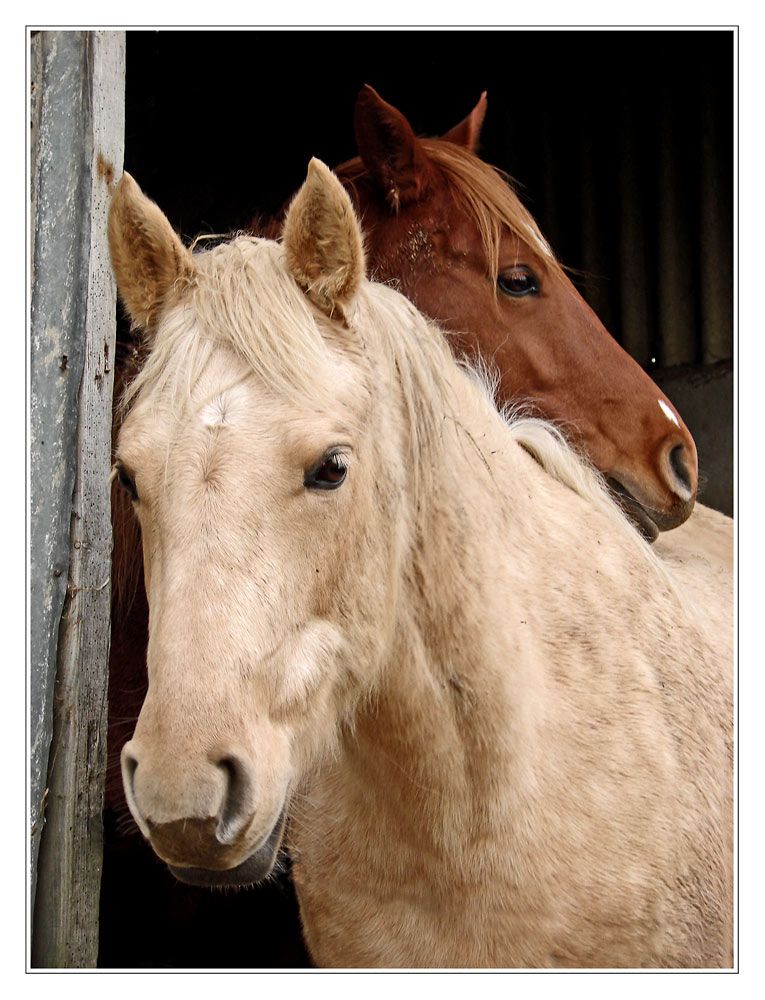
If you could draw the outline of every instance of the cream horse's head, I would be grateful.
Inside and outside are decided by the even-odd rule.
[[[282,245],[247,238],[192,257],[160,211],[125,174],[114,196],[109,223],[110,248],[120,294],[135,324],[146,330],[147,362],[129,392],[114,461],[120,480],[133,498],[142,533],[150,622],[147,698],[121,760],[127,801],[142,832],[179,878],[205,884],[244,884],[269,874],[279,845],[291,794],[329,751],[352,707],[373,685],[391,636],[401,560],[407,544],[401,516],[407,502],[406,428],[399,408],[377,406],[380,391],[391,391],[366,350],[354,319],[366,286],[360,229],[346,194],[327,168],[313,160],[305,183],[289,209]]]

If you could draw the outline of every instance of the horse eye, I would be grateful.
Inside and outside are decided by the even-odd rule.
[[[304,485],[308,488],[330,490],[337,489],[345,480],[347,473],[347,467],[341,454],[335,452],[324,456],[319,463],[306,473],[304,479]]]
[[[539,294],[539,283],[532,271],[524,266],[518,266],[510,269],[499,275],[497,283],[500,290],[504,293],[513,297],[521,297],[531,294]]]
[[[117,474],[118,480],[121,486],[131,497],[134,502],[138,502],[138,494],[134,479],[130,476],[122,466],[117,466]]]

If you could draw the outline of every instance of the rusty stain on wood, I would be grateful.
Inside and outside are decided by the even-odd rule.
[[[103,154],[99,151],[97,158],[97,173],[99,178],[103,179],[110,191],[113,185],[115,173],[113,165],[109,161],[104,158]]]

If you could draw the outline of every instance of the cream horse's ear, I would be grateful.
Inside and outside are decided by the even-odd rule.
[[[135,325],[151,333],[155,330],[162,313],[183,291],[193,281],[194,267],[191,256],[157,205],[145,196],[129,173],[124,173],[113,196],[108,219],[108,236],[111,258],[119,293]]]
[[[291,203],[284,225],[283,238],[288,268],[296,281],[326,314],[347,323],[353,303],[364,275],[364,258],[361,231],[348,195],[334,174],[320,161],[314,158],[310,161],[305,182]]]

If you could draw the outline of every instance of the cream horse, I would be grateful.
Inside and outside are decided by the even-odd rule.
[[[454,362],[443,336],[394,290],[365,280],[361,232],[346,193],[326,168],[314,160],[288,214],[282,244],[247,237],[191,257],[159,210],[125,174],[116,192],[110,214],[110,245],[120,293],[134,321],[147,331],[147,361],[127,393],[114,466],[140,517],[150,618],[147,697],[122,762],[126,797],[140,829],[179,879],[205,885],[244,885],[268,877],[282,840],[290,853],[307,945],[317,966],[354,968],[726,967],[732,963],[732,639],[714,594],[696,577],[690,601],[681,559],[671,575],[613,505],[595,475],[540,420],[505,420],[492,403],[486,381]]]

